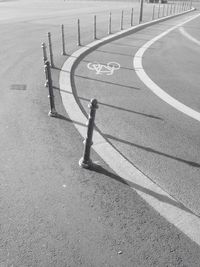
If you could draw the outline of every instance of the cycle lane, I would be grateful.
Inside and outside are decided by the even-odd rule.
[[[178,156],[174,150],[174,146],[177,145],[177,141],[181,137],[183,142],[185,137],[175,129],[176,135],[169,146],[167,139],[172,135],[173,124],[169,118],[174,118],[173,112],[158,99],[149,92],[139,81],[132,70],[131,62],[126,59],[131,58],[136,50],[147,40],[152,33],[155,34],[154,30],[163,32],[163,28],[158,25],[151,32],[147,29],[135,34],[133,39],[131,35],[113,42],[111,44],[102,46],[92,53],[87,56],[78,66],[75,72],[75,85],[79,99],[86,111],[88,100],[92,97],[96,97],[100,103],[100,107],[97,118],[97,125],[101,130],[104,136],[121,152],[140,169],[147,175],[151,177],[153,171],[154,176],[160,177],[166,172],[167,168],[175,165],[171,168],[177,175],[178,164],[183,173],[187,171],[191,172],[191,168],[194,173],[199,166],[198,162],[193,161],[188,158],[185,159]],[[118,62],[121,66],[120,70],[114,71],[113,75],[96,74],[94,70],[88,69],[88,63],[97,61],[104,65],[110,62]],[[172,190],[177,184],[172,180],[168,181]],[[166,189],[166,184],[161,184],[163,181],[156,181],[162,188]],[[188,190],[183,187],[183,195]],[[163,27],[170,27],[169,22]],[[158,139],[161,139],[163,143],[159,144]],[[175,188],[179,192],[182,188]],[[189,207],[190,202],[184,204]],[[133,40],[136,41],[133,46]],[[184,170],[181,169],[184,165]]]

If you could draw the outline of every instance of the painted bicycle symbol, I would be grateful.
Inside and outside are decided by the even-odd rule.
[[[112,75],[116,69],[117,70],[120,69],[120,64],[115,62],[110,62],[106,64],[101,64],[97,62],[90,62],[90,64],[89,62],[87,66],[88,68],[88,69],[96,71],[97,76],[98,75],[101,74]]]

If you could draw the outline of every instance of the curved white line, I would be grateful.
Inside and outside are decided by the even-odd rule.
[[[109,144],[101,134],[95,130],[93,136],[93,148],[99,155],[113,170],[117,174],[125,180],[130,182],[130,185],[141,197],[167,220],[188,236],[193,241],[200,245],[200,219],[195,215],[182,208],[179,202],[177,201],[153,182],[136,168],[119,153],[113,146]],[[77,60],[80,56],[83,57],[92,48],[94,49],[97,45],[102,44],[116,36],[119,36],[125,32],[124,30],[123,32],[94,42],[85,47],[83,47],[71,55],[64,64],[60,73],[59,81],[60,87],[60,91],[64,107],[70,118],[81,135],[81,136],[85,137],[87,131],[85,126],[86,119],[76,102],[72,90],[71,71]],[[125,30],[130,33],[133,28],[141,29],[145,27],[145,25],[152,25],[152,22],[134,27],[130,30]],[[161,19],[156,20],[161,22]]]
[[[137,52],[134,57],[133,62],[133,63],[136,73],[143,83],[153,92],[164,101],[176,109],[196,120],[200,121],[200,113],[185,105],[174,98],[168,94],[163,90],[154,82],[149,77],[144,70],[142,64],[142,58],[145,52],[150,46],[163,37],[172,31],[189,22],[195,19],[200,16],[200,14],[198,14],[187,20],[171,28],[144,44]]]
[[[190,40],[199,46],[200,46],[200,41],[195,38],[187,32],[186,31],[183,27],[180,27],[179,30],[182,34],[183,35]]]

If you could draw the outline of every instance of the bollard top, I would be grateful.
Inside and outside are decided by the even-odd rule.
[[[46,44],[43,42],[41,45],[42,48],[46,48]]]
[[[46,66],[50,66],[50,62],[47,60],[46,59],[45,64]]]
[[[89,105],[87,106],[91,109],[97,109],[98,107],[98,103],[97,99],[91,99]]]

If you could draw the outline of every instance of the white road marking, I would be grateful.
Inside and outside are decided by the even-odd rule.
[[[98,75],[100,74],[113,75],[114,71],[120,69],[120,64],[115,62],[110,62],[106,64],[101,64],[97,62],[91,62],[87,64],[88,69],[96,71],[97,76]]]
[[[183,27],[180,27],[179,30],[184,36],[199,46],[200,46],[200,41],[195,38],[192,36],[187,32],[186,31]]]
[[[188,236],[193,241],[200,245],[200,219],[195,215],[182,206],[182,205],[167,193],[155,184],[128,161],[98,132],[95,129],[93,136],[93,148],[99,155],[111,168],[114,172],[125,180],[130,182],[130,186],[150,205],[171,223]],[[115,37],[125,33],[129,33],[134,29],[142,29],[154,23],[150,22],[136,26],[129,30],[125,30],[121,32],[105,38],[101,40],[95,41],[85,47],[83,47],[71,55],[64,64],[60,73],[59,83],[60,85],[60,91],[64,107],[70,118],[81,135],[85,138],[87,130],[85,125],[86,119],[77,103],[72,91],[72,79],[71,72],[73,67],[79,58],[84,56],[90,51],[94,50],[99,44],[103,44],[109,40],[111,40]],[[162,19],[158,19],[157,21],[162,21]]]
[[[163,37],[172,31],[189,22],[195,19],[200,16],[200,14],[198,14],[179,24],[171,28],[144,44],[137,52],[134,57],[133,62],[133,63],[136,73],[143,83],[153,92],[160,98],[167,103],[176,109],[185,114],[196,120],[200,121],[200,113],[185,105],[174,98],[168,94],[156,84],[156,83],[152,81],[143,68],[142,63],[142,59],[145,52],[150,46]]]

